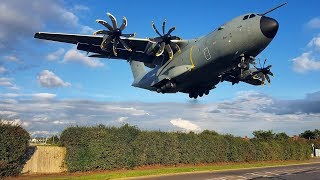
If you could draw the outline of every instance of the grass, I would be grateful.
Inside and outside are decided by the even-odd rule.
[[[169,167],[162,167],[155,169],[146,169],[124,170],[113,171],[97,172],[71,173],[67,174],[51,175],[28,176],[28,175],[20,177],[23,179],[26,178],[26,179],[47,180],[68,180],[66,179],[79,180],[94,179],[98,180],[103,179],[114,179],[134,177],[150,176],[175,174],[182,173],[189,173],[211,171],[232,170],[236,169],[251,168],[255,168],[273,166],[282,166],[286,165],[301,164],[309,161],[282,161],[280,162],[266,162],[244,163],[238,163],[210,165],[187,166]]]

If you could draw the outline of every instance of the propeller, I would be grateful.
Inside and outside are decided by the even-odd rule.
[[[275,75],[271,72],[270,68],[271,70],[272,65],[270,65],[266,67],[265,66],[267,59],[265,59],[263,64],[262,66],[259,58],[259,62],[260,68],[257,68],[254,64],[254,67],[258,70],[252,73],[253,76],[256,75],[260,78],[263,84],[265,84],[265,80],[266,78],[268,82],[270,85],[271,81],[269,75],[273,76]]]
[[[120,42],[126,50],[131,51],[133,51],[132,50],[123,39],[136,36],[135,35],[135,33],[131,34],[123,34],[122,32],[127,26],[127,21],[126,17],[123,17],[123,22],[119,28],[118,27],[116,18],[110,13],[107,13],[112,23],[112,26],[105,21],[99,19],[95,21],[108,29],[106,30],[99,30],[95,32],[94,31],[94,35],[104,35],[103,38],[103,40],[100,46],[102,50],[106,50],[109,43],[113,43],[112,47],[114,55],[117,56],[117,47]]]
[[[180,47],[173,41],[177,40],[181,40],[182,39],[176,36],[172,36],[171,33],[177,28],[173,27],[166,33],[165,34],[166,19],[165,19],[162,24],[162,34],[159,32],[155,25],[153,21],[152,22],[152,27],[155,32],[159,35],[159,37],[151,38],[148,39],[153,42],[146,48],[146,53],[149,54],[157,47],[159,47],[158,51],[156,52],[156,56],[160,56],[164,53],[165,49],[169,55],[170,61],[173,57],[173,48],[178,51],[180,51]]]

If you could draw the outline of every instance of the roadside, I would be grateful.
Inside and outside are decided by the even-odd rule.
[[[121,178],[123,179],[128,178],[132,179],[137,177],[141,178],[149,176],[154,177],[165,175],[197,173],[211,172],[213,171],[218,172],[228,170],[248,169],[257,168],[273,167],[282,166],[291,166],[305,164],[309,164],[320,163],[320,158],[313,158],[306,161],[279,161],[273,162],[269,161],[265,162],[238,163],[219,163],[211,164],[193,165],[182,165],[167,167],[169,166],[151,166],[141,167],[131,170],[102,171],[87,172],[65,173],[52,174],[32,175],[24,175],[17,177],[12,178],[8,178],[9,180],[14,179],[22,180],[33,179],[41,180],[44,179],[48,180],[49,179],[104,179],[117,179]]]

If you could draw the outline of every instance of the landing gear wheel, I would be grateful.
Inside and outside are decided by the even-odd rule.
[[[204,94],[207,95],[209,94],[209,90],[205,90]]]

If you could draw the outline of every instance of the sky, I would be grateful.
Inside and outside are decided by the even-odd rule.
[[[279,21],[280,27],[278,33],[272,42],[258,57],[263,60],[267,58],[267,64],[273,64],[272,71],[275,75],[272,79],[272,84],[258,87],[242,83],[233,86],[227,82],[221,83],[206,96],[197,100],[190,100],[187,94],[159,94],[130,86],[134,79],[127,61],[89,58],[86,53],[77,51],[74,45],[39,40],[33,38],[35,31],[88,34],[104,28],[94,20],[103,19],[110,21],[105,13],[110,12],[121,22],[123,15],[128,18],[128,26],[123,33],[137,33],[138,38],[155,37],[151,24],[152,19],[158,26],[167,18],[167,28],[174,26],[178,29],[172,33],[184,39],[196,38],[207,34],[226,22],[240,15],[253,12],[261,13],[284,2],[273,0],[265,1],[249,0],[235,1],[231,0],[217,1],[204,0],[196,1],[173,1],[165,0],[154,3],[146,0],[134,1],[122,1],[96,0],[86,1],[64,0],[1,0],[0,5],[0,117],[8,121],[20,124],[34,136],[47,136],[60,133],[64,128],[77,125],[90,126],[100,124],[111,126],[118,126],[127,123],[145,130],[188,131],[200,132],[207,129],[223,133],[229,133],[239,136],[251,136],[254,130],[272,130],[276,132],[285,132],[291,136],[310,129],[320,128],[320,15],[319,10],[320,4],[318,0],[301,1],[289,0],[287,5],[267,15]]]

